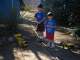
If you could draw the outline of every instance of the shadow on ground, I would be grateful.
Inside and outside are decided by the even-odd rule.
[[[15,58],[13,52],[13,48],[14,48],[11,44],[9,45],[1,46],[0,49],[0,60],[15,60]]]
[[[24,37],[25,35],[25,40],[28,41],[28,48],[26,48],[26,50],[30,50],[34,53],[38,60],[42,60],[43,59],[39,56],[39,52],[40,53],[44,54],[49,57],[50,60],[53,60],[52,57],[59,57],[60,60],[77,60],[75,59],[80,60],[80,55],[76,54],[74,54],[69,50],[64,49],[57,47],[53,48],[53,49],[45,47],[40,45],[40,43],[36,41],[38,39],[35,39],[35,36],[37,35],[33,35],[31,32],[33,31],[27,29],[24,31],[25,30],[21,30],[21,32],[23,35]]]
[[[40,53],[44,54],[49,57],[50,60],[55,60],[51,57],[59,57],[60,60],[77,60],[75,59],[80,60],[80,55],[76,54],[73,54],[71,51],[67,50],[57,47],[56,47],[52,49],[45,47],[41,46],[40,43],[39,43],[35,40],[37,40],[35,37],[36,35],[32,33],[32,30],[27,28],[25,29],[27,30],[22,30],[24,29],[20,30],[20,31],[25,38],[26,41],[28,41],[28,49],[27,46],[25,50],[30,50],[34,53],[38,60],[42,60],[43,59],[39,56],[39,52]],[[35,26],[35,23],[28,20],[23,19],[22,21],[21,19],[22,23],[22,24],[33,25]]]

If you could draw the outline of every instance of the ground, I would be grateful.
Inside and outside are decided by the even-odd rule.
[[[35,27],[34,29],[35,23],[34,22],[28,19],[23,19],[23,24],[20,24],[19,26],[20,30],[19,28],[21,34],[22,34],[25,40],[25,41],[29,42],[27,44],[29,45],[24,48],[26,49],[23,49],[18,46],[14,43],[3,46],[5,47],[0,47],[0,60],[80,60],[80,55],[72,53],[70,50],[62,49],[64,48],[57,47],[50,49],[52,48],[49,48],[42,46],[38,43],[36,38],[34,37],[36,36],[35,31]],[[71,41],[71,37],[69,35],[65,35],[64,33],[57,31],[55,33],[55,42],[59,42],[58,43],[62,41],[62,40],[65,41],[70,39]]]

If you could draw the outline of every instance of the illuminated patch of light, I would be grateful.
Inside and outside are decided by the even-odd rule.
[[[0,60],[4,60],[4,57],[2,56],[0,56]]]

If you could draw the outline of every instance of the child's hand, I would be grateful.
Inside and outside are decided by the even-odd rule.
[[[36,21],[37,24],[40,24],[40,22]]]

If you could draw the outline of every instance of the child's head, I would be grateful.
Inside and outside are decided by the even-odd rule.
[[[53,17],[53,16],[52,12],[48,12],[47,17],[49,18],[47,19],[52,19]]]
[[[37,7],[39,11],[43,10],[43,5],[41,4],[39,5],[37,6],[39,7]]]

